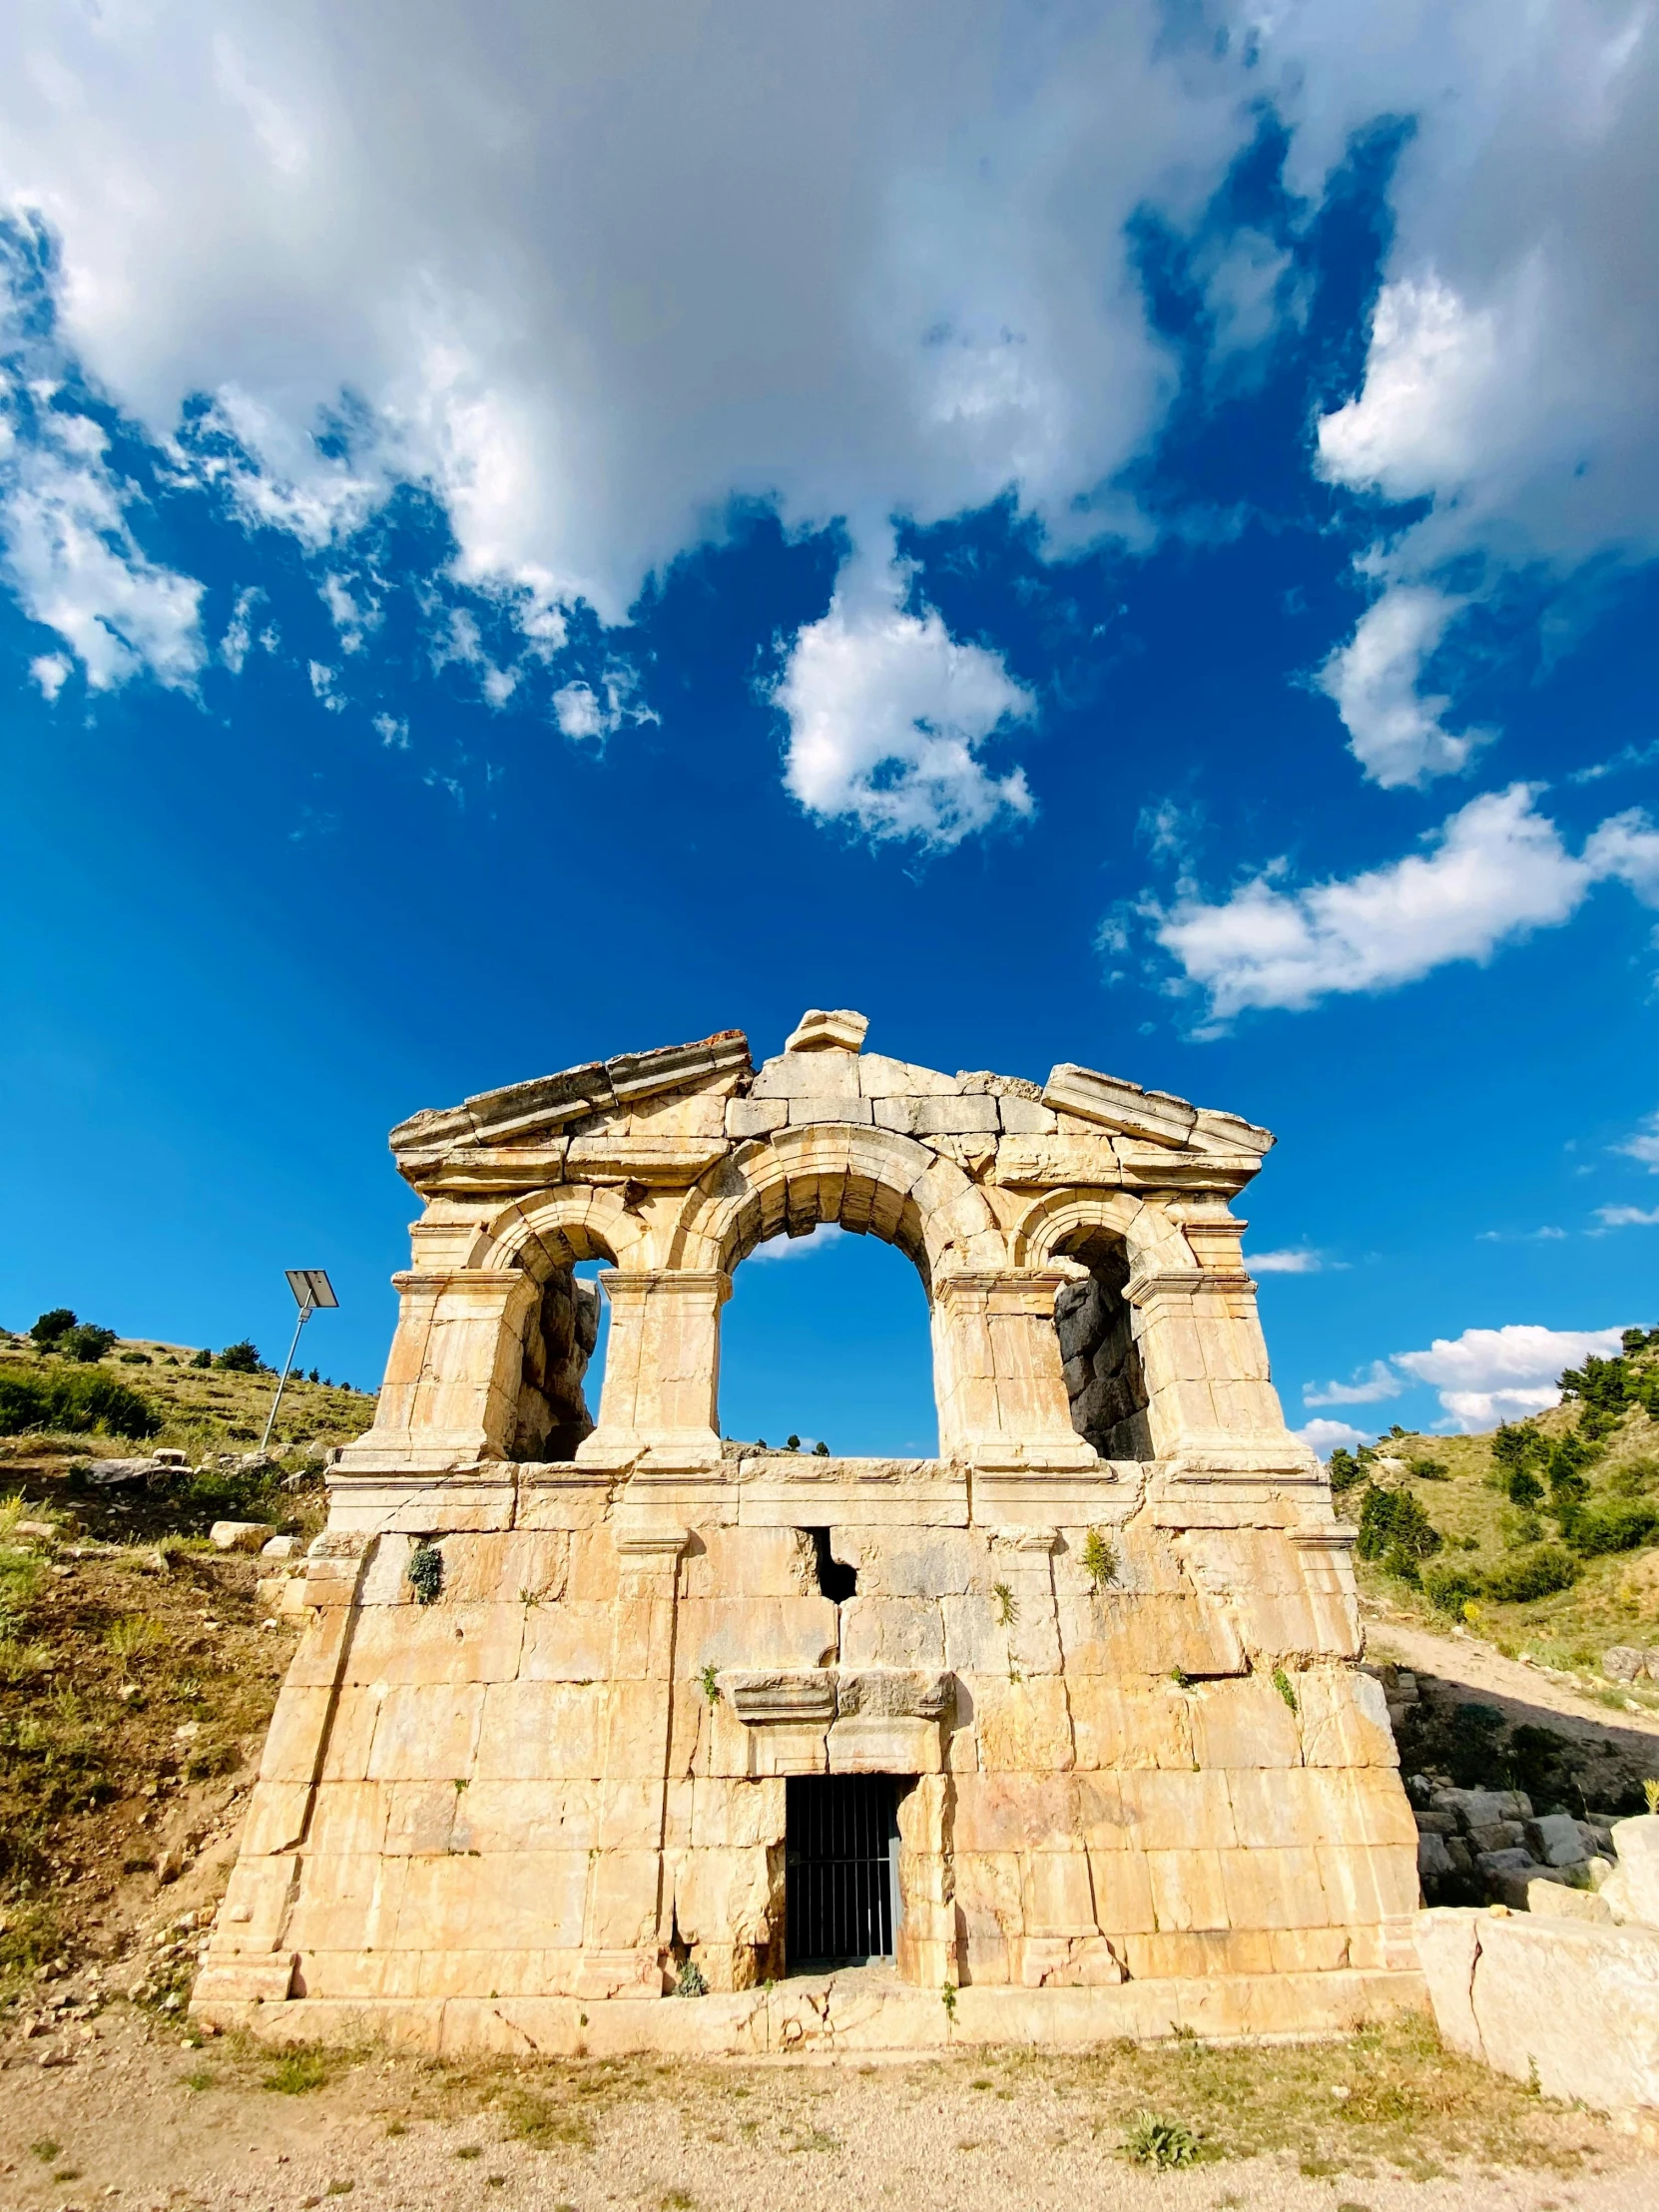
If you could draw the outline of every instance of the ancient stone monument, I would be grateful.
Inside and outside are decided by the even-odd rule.
[[[1230,1205],[1273,1141],[1246,1121],[1071,1065],[1038,1084],[981,1072],[949,1076],[863,1050],[862,1016],[815,1011],[759,1070],[740,1032],[572,1069],[414,1116],[391,1133],[398,1168],[424,1200],[375,1425],[331,1469],[329,1522],[289,1593],[310,1618],[276,1709],[235,1873],[194,1997],[198,2013],[283,2037],[388,2032],[444,2049],[758,2049],[808,2041],[1092,2040],[1125,2033],[1309,2031],[1421,1999],[1411,1942],[1416,1844],[1380,1688],[1363,1672],[1351,1560],[1317,1458],[1284,1427]],[[922,1462],[826,1457],[723,1444],[718,1407],[720,1317],[735,1272],[762,1241],[823,1223],[889,1240],[914,1263],[929,1299],[940,1457]],[[598,1309],[580,1262],[601,1261],[610,1335],[596,1419],[582,1392]],[[826,1980],[825,1962],[889,1955],[890,1965]]]

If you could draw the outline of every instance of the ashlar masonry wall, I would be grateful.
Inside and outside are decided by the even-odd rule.
[[[1246,1123],[1072,1067],[1044,1085],[925,1070],[864,1053],[861,1016],[814,1013],[759,1071],[736,1033],[511,1087],[394,1131],[397,1164],[425,1200],[376,1425],[332,1470],[330,1523],[286,1597],[309,1618],[275,1718],[238,1865],[195,1998],[199,2012],[286,2036],[379,2027],[442,2047],[758,2047],[830,2032],[784,1974],[787,1778],[835,1772],[895,1778],[900,1908],[893,1987],[842,2036],[914,2042],[949,2032],[1075,2040],[1165,2028],[1179,2015],[1219,2032],[1310,2029],[1414,1999],[1415,1837],[1379,1688],[1363,1673],[1350,1555],[1315,1457],[1284,1429],[1230,1205],[1272,1140]],[[761,1241],[824,1221],[891,1240],[918,1266],[930,1303],[942,1452],[936,1461],[830,1459],[723,1448],[718,1431],[718,1323],[734,1270]],[[602,1396],[590,1429],[580,1376],[593,1336],[572,1267],[602,1259],[612,1325]],[[857,1580],[838,1603],[821,1588],[818,1530]],[[689,1957],[716,1995],[687,2006],[660,2001]],[[441,1556],[439,1595],[424,1603],[409,1568],[416,1549]]]

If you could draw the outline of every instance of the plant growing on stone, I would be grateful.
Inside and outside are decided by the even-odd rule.
[[[1107,1585],[1115,1579],[1119,1566],[1119,1557],[1115,1546],[1099,1529],[1091,1528],[1087,1533],[1081,1549],[1080,1562],[1096,1591],[1103,1591]]]
[[[682,1964],[676,1981],[675,1994],[682,1997],[695,1997],[707,1994],[709,1989],[706,1977],[697,1961],[689,1955]]]
[[[1010,1585],[1005,1582],[993,1584],[992,1595],[996,1605],[997,1618],[1000,1625],[1006,1628],[1015,1624],[1018,1617],[1018,1605]]]
[[[1183,2122],[1144,2108],[1133,2113],[1125,2132],[1122,2146],[1125,2156],[1133,2162],[1160,2171],[1195,2164],[1200,2156],[1199,2139]]]
[[[719,1703],[720,1693],[717,1676],[717,1670],[713,1663],[707,1663],[700,1669],[698,1678],[707,1702],[712,1707]]]
[[[436,1546],[423,1539],[412,1550],[406,1567],[406,1578],[418,1602],[429,1606],[439,1598],[443,1587],[444,1565],[442,1553]]]
[[[1649,1778],[1644,1780],[1642,1786],[1648,1815],[1659,1815],[1659,1778]]]
[[[1274,1669],[1272,1679],[1275,1687],[1286,1704],[1294,1714],[1298,1711],[1297,1694],[1288,1674],[1282,1665]]]
[[[957,1990],[955,1984],[945,1981],[940,1990],[941,2001],[949,2024],[954,2022],[957,2006]]]

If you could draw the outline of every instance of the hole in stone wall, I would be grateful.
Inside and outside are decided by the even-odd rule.
[[[1064,1284],[1055,1298],[1055,1319],[1073,1426],[1105,1459],[1140,1460],[1152,1457],[1145,1387],[1138,1351],[1131,1332],[1131,1310],[1123,1294],[1130,1266],[1122,1240],[1100,1230],[1086,1233],[1066,1254],[1089,1268],[1088,1281]]]
[[[520,1461],[568,1461],[594,1425],[587,1389],[591,1381],[596,1404],[599,1376],[591,1373],[604,1319],[602,1294],[592,1278],[598,1269],[593,1262],[554,1270],[545,1282],[525,1329],[513,1458]]]
[[[834,1558],[830,1548],[830,1530],[827,1527],[814,1527],[804,1531],[813,1541],[819,1593],[838,1604],[855,1596],[857,1589],[857,1569]]]
[[[822,1440],[835,1456],[935,1457],[937,1451],[929,1309],[925,1291],[912,1260],[877,1237],[822,1223],[810,1236],[765,1241],[735,1272],[733,1296],[723,1311],[721,1329],[720,1427],[726,1437],[783,1449],[793,1433],[807,1452]]]

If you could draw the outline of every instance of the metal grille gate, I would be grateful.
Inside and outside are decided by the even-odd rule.
[[[896,1812],[893,1779],[884,1776],[790,1777],[787,1782],[786,1897],[786,1947],[789,1970],[893,1954]]]

